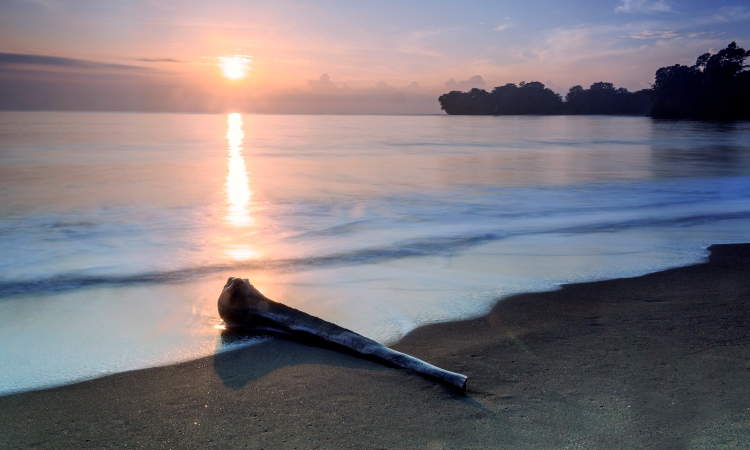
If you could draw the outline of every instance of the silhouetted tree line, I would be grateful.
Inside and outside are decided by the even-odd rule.
[[[439,97],[441,108],[449,114],[480,115],[503,115],[543,114],[547,115],[564,114],[602,114],[625,115],[645,115],[649,113],[652,103],[652,92],[649,88],[634,93],[622,88],[615,88],[612,83],[599,82],[592,84],[588,90],[579,85],[572,87],[564,99],[558,94],[548,88],[541,82],[533,81],[531,82],[522,82],[518,85],[511,83],[495,88],[490,92],[475,88],[467,92],[453,91]]]
[[[675,65],[658,69],[653,87],[654,95],[654,104],[649,116],[656,118],[717,119],[750,119],[750,73],[744,63],[750,55],[750,51],[746,51],[733,42],[724,49],[713,55],[706,53],[700,56],[693,66]]]
[[[612,83],[598,82],[591,85],[588,90],[579,85],[571,87],[565,98],[564,110],[569,114],[623,115],[634,115],[645,116],[650,112],[653,102],[653,90],[647,89],[631,92],[624,88],[615,88]]]
[[[750,55],[750,51],[746,51],[732,42],[728,47],[713,55],[707,53],[699,57],[695,65],[690,67],[678,65],[660,68],[656,73],[656,78],[652,88],[631,92],[624,88],[615,88],[612,83],[596,82],[586,89],[579,85],[571,87],[564,99],[558,94],[536,81],[495,87],[491,92],[476,88],[466,92],[452,91],[439,97],[441,108],[449,114],[464,115],[483,115],[564,114],[635,115],[659,118],[724,119],[750,118],[750,74],[744,62]]]
[[[516,114],[562,114],[562,100],[560,95],[545,87],[541,82],[528,82],[522,82],[518,85],[510,83],[500,87],[495,87],[490,93],[482,89],[474,88],[466,92],[452,91],[439,97],[440,107],[449,114],[461,114],[476,115],[499,114],[505,115]]]

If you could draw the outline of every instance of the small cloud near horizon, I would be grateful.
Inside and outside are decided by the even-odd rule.
[[[453,78],[451,78],[445,82],[444,86],[451,91],[455,90],[462,91],[467,91],[473,88],[478,88],[482,89],[486,86],[486,82],[481,75],[475,75],[466,80],[458,81]]]
[[[338,86],[332,81],[327,73],[322,73],[318,80],[307,80],[308,86],[314,91],[330,91],[338,89]]]
[[[381,80],[375,85],[376,90],[377,89],[381,89],[381,90],[385,89],[389,90],[394,89],[393,87],[386,82]]]
[[[669,12],[673,12],[672,8],[662,0],[658,0],[654,1],[650,0],[622,0],[621,5],[616,8],[614,12],[637,13],[648,13]]]

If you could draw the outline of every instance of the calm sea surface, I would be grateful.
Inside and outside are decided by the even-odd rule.
[[[554,289],[562,283],[631,276],[701,261],[711,243],[750,242],[750,123],[669,122],[627,117],[529,117],[198,115],[0,112],[0,394],[51,386],[117,372],[186,360],[225,350],[215,303],[228,275],[247,277],[267,296],[390,344],[420,324],[472,317],[486,312],[498,298],[525,291]]]

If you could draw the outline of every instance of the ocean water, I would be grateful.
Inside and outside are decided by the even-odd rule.
[[[629,117],[515,117],[208,115],[26,112],[0,112],[0,395],[68,383],[117,372],[178,362],[215,353],[239,344],[223,344],[216,302],[227,276],[245,276],[267,296],[389,344],[421,324],[467,318],[485,313],[498,299],[520,292],[556,289],[560,284],[636,275],[702,261],[710,243],[750,242],[750,123],[671,122]]]

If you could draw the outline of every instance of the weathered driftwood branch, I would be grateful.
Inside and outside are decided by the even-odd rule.
[[[290,333],[303,337],[314,337],[336,346],[340,346],[368,359],[375,359],[400,368],[409,369],[462,391],[466,390],[466,376],[441,369],[411,356],[395,351],[357,333],[267,298],[251,285],[247,279],[231,277],[227,282],[218,300],[218,309],[221,317],[230,329],[247,329],[268,328]]]

